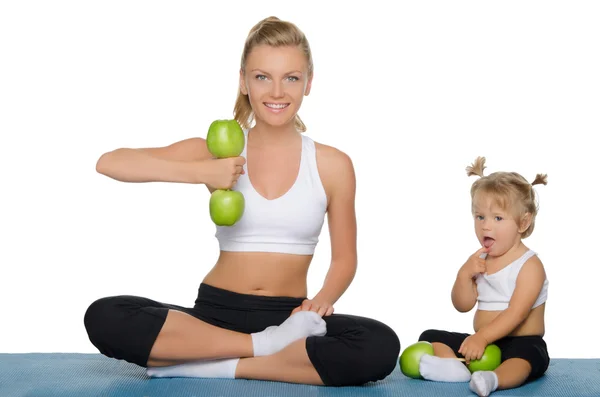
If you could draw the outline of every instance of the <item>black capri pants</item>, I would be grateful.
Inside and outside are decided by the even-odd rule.
[[[550,361],[546,343],[541,336],[508,336],[493,342],[501,349],[501,363],[512,358],[520,358],[526,360],[531,366],[532,370],[526,382],[532,381],[540,377],[546,372]],[[437,330],[432,329],[424,332],[419,336],[419,341],[438,342],[446,345],[454,351],[455,355],[460,356],[458,351],[462,343],[470,334]]]
[[[290,315],[292,310],[301,305],[303,298],[262,296],[236,293],[202,283],[199,288],[194,307],[189,308],[163,303],[140,297],[123,295],[98,299],[89,306],[84,317],[84,324],[91,342],[105,356],[120,359],[146,367],[151,349],[165,321],[169,309],[185,312],[207,323],[226,329],[248,334],[262,331],[267,327],[283,323]],[[325,385],[332,386],[362,385],[368,382],[382,380],[395,369],[400,351],[400,342],[395,332],[388,326],[376,320],[350,315],[334,314],[323,318],[327,325],[327,335],[307,337],[306,344],[308,357]]]

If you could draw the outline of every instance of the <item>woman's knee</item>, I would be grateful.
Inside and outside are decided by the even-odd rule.
[[[385,324],[378,322],[370,326],[370,333],[368,341],[365,346],[370,352],[366,358],[365,367],[370,368],[370,377],[365,381],[373,381],[382,380],[393,372],[397,365],[401,347],[399,339],[397,335],[392,328]]]
[[[386,324],[370,319],[361,319],[356,326],[339,336],[340,340],[338,353],[343,356],[333,360],[339,367],[335,370],[329,371],[331,376],[330,380],[333,386],[350,386],[359,385],[384,379],[393,372],[397,365],[400,349],[400,342],[396,333]]]
[[[167,316],[168,308],[164,305],[148,299],[134,296],[116,296],[98,299],[89,306],[84,316],[84,322],[90,341],[100,352],[106,356],[125,360],[142,366],[146,365],[150,350]]]
[[[152,310],[152,302],[146,299],[134,296],[129,296],[125,295],[100,298],[92,303],[88,308],[84,316],[84,324],[91,342],[101,351],[105,348],[115,343],[115,339],[119,338],[123,339],[124,335],[130,333],[136,328],[136,324],[140,322],[140,316],[143,312]]]
[[[91,341],[97,348],[106,333],[110,333],[116,318],[120,317],[117,313],[120,309],[120,305],[121,297],[104,297],[93,302],[87,309],[84,316],[84,325]]]

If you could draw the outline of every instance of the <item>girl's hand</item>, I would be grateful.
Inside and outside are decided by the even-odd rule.
[[[467,364],[471,361],[480,359],[481,358],[488,343],[481,335],[475,333],[464,340],[459,349],[458,352],[464,356]]]
[[[468,275],[469,278],[474,278],[478,275],[486,272],[486,260],[480,257],[482,253],[486,253],[490,250],[486,247],[482,247],[473,254],[472,254],[461,268],[460,270],[463,274]]]

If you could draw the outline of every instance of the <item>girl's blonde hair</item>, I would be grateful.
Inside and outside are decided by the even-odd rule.
[[[308,65],[308,78],[312,77],[313,71],[313,62],[310,47],[307,39],[303,32],[294,24],[272,16],[264,19],[257,23],[250,31],[245,43],[241,59],[241,69],[244,73],[248,55],[255,46],[266,44],[274,47],[287,46],[297,46],[303,51],[306,57]],[[238,122],[242,128],[250,128],[254,115],[248,96],[243,94],[239,89],[238,94],[234,108],[234,117]],[[296,129],[302,132],[306,132],[306,127],[297,114],[294,121]]]
[[[529,183],[524,177],[515,172],[495,172],[487,176],[482,175],[485,168],[485,157],[477,157],[474,163],[465,168],[468,176],[475,175],[481,177],[473,183],[470,191],[472,203],[476,193],[480,192],[490,194],[495,198],[498,205],[503,209],[511,213],[520,229],[526,219],[528,213],[530,217],[530,225],[522,234],[522,239],[530,236],[534,230],[535,222],[539,207],[533,186],[537,184],[547,184],[547,174],[537,174],[533,182]]]

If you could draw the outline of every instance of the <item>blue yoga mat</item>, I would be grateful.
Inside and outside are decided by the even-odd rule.
[[[410,379],[404,376],[398,368],[385,380],[359,387],[329,387],[300,385],[266,381],[175,378],[149,379],[143,368],[97,354],[41,353],[26,354],[0,354],[0,397],[195,397],[205,396],[218,397],[318,397],[333,396],[393,397],[476,396],[468,389],[468,383],[441,383]],[[491,396],[600,397],[600,359],[553,359],[544,377],[520,388],[495,392]]]

